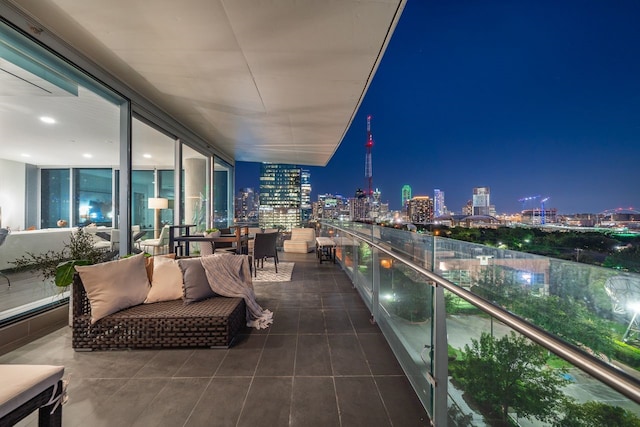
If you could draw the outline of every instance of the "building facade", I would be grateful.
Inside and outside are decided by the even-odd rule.
[[[490,187],[474,187],[473,189],[472,208],[473,210],[472,215],[490,215]]]
[[[408,200],[412,198],[412,190],[410,186],[405,184],[402,188],[401,193],[401,205],[404,209]]]
[[[258,223],[259,198],[259,193],[256,193],[253,188],[242,188],[237,193],[235,199],[235,220],[239,223]]]
[[[312,215],[311,196],[312,187],[311,186],[311,175],[309,170],[301,169],[301,217],[303,224],[310,219]]]
[[[352,221],[366,221],[370,220],[370,204],[369,199],[363,190],[358,189],[355,194],[354,198],[349,199],[349,207],[350,217]]]
[[[433,200],[427,196],[416,196],[407,201],[407,216],[410,222],[422,224],[432,222],[434,215],[434,207]]]
[[[264,228],[280,228],[288,231],[295,227],[300,227],[302,220],[301,208],[302,200],[301,177],[301,168],[295,165],[284,164],[262,163],[260,170],[260,187],[259,227]]]
[[[438,217],[442,216],[446,214],[445,197],[445,192],[438,189],[434,189],[434,200],[433,198],[434,205],[434,217]]]

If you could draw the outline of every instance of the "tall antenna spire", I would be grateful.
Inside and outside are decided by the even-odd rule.
[[[367,181],[368,189],[367,196],[372,196],[373,192],[372,177],[372,158],[371,153],[373,144],[373,140],[371,130],[371,120],[372,116],[368,114],[367,119],[367,141],[365,145],[366,149],[365,166],[365,180]]]

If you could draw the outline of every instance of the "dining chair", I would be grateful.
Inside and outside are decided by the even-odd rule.
[[[168,247],[169,239],[169,225],[165,225],[161,230],[159,237],[156,239],[152,239],[142,240],[139,242],[140,246],[143,251],[148,252],[148,247],[152,247],[152,255],[155,256],[156,254],[156,248],[161,248]]]
[[[259,268],[264,268],[264,259],[269,258],[274,258],[275,272],[277,272],[278,257],[276,243],[277,243],[278,233],[274,232],[275,233],[257,233],[254,238],[253,255],[254,273],[257,277],[258,260],[262,266]]]

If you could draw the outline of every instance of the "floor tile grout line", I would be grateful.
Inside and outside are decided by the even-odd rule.
[[[183,427],[184,427],[192,416],[195,410],[201,401],[216,376],[217,373],[229,354],[229,350],[227,349],[224,356],[220,362],[213,373],[209,378],[209,380],[207,384],[204,388],[198,399],[187,417],[183,423]],[[195,355],[195,349],[193,353]]]
[[[245,411],[245,407],[247,403],[248,397],[255,380],[257,371],[263,356],[265,347],[272,327],[269,327],[264,339],[261,350],[250,380],[248,388],[242,403],[240,412],[236,421],[236,426],[238,426],[243,414]]]

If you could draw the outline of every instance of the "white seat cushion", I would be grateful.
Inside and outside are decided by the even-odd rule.
[[[285,252],[298,253],[305,253],[312,252],[315,248],[315,230],[311,228],[293,228],[291,231],[291,239],[283,241],[283,248]]]
[[[40,365],[20,365],[2,364],[0,367],[0,378],[2,378],[2,385],[0,388],[0,417],[4,416],[21,406],[61,380],[64,373],[64,366]]]

